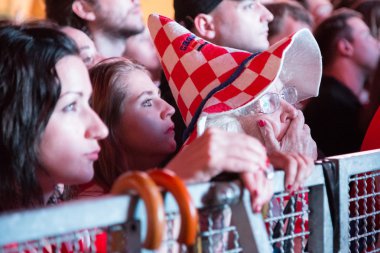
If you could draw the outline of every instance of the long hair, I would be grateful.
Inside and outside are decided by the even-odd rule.
[[[61,87],[55,68],[56,63],[65,56],[79,54],[74,42],[62,33],[53,29],[45,27],[30,26],[26,25],[10,25],[0,27],[0,124],[1,128],[0,151],[0,212],[14,209],[35,207],[43,204],[43,193],[36,177],[36,171],[40,166],[38,157],[40,140],[60,95]]]
[[[94,179],[101,187],[108,191],[117,177],[128,169],[121,166],[118,161],[126,150],[122,149],[119,144],[118,137],[115,131],[123,112],[123,106],[127,93],[125,79],[131,71],[140,70],[148,73],[142,66],[124,58],[110,58],[100,62],[89,70],[90,78],[93,85],[93,92],[91,101],[92,107],[109,129],[109,134],[107,138],[99,142],[102,149],[98,160],[94,165],[95,174]]]

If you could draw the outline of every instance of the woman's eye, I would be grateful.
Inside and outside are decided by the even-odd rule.
[[[87,57],[83,58],[83,60],[85,64],[89,64],[93,62],[93,59],[90,57]]]
[[[72,102],[74,103],[71,103],[63,108],[64,113],[65,112],[76,111],[77,107],[76,109],[77,105],[76,107],[77,103],[76,102]]]
[[[152,106],[152,99],[148,99],[146,100],[142,103],[143,107],[148,107]]]
[[[252,2],[243,6],[243,9],[248,10],[253,9],[255,4],[256,3]]]

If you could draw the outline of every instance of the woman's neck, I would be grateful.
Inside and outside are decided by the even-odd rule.
[[[134,170],[145,171],[161,166],[166,159],[167,159],[167,155],[161,155],[163,154],[156,155],[142,154],[138,154],[134,153],[136,154],[131,154],[125,155],[121,162],[122,162],[124,168],[127,168],[127,170]]]
[[[43,199],[44,205],[46,205],[49,199],[53,194],[55,189],[56,184],[55,184],[54,180],[46,174],[46,172],[41,169],[37,169],[37,180],[39,183],[43,193]]]

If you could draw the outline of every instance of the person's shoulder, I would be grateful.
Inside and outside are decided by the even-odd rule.
[[[358,99],[345,85],[335,78],[330,76],[323,76],[321,82],[319,94],[316,98],[312,100],[310,104],[315,106],[324,108],[329,107],[329,110],[336,110],[347,107],[357,106]]]

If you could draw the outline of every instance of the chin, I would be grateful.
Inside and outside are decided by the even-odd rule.
[[[169,152],[172,153],[176,151],[177,146],[175,140],[174,142],[169,144]]]

